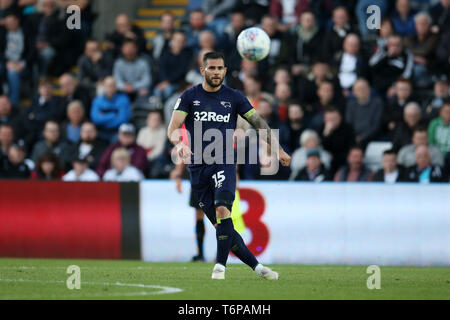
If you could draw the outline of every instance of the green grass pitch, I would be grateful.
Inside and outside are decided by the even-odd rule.
[[[28,259],[0,259],[0,300],[9,299],[147,299],[182,300],[238,299],[255,300],[266,299],[270,300],[311,299],[450,299],[450,268],[440,267],[381,267],[381,289],[369,290],[366,285],[367,279],[370,275],[366,273],[366,266],[337,266],[273,265],[272,268],[280,273],[280,279],[276,281],[269,281],[258,278],[254,272],[245,265],[233,264],[228,266],[225,280],[210,280],[213,263],[148,263],[140,261]],[[72,264],[80,267],[81,289],[68,290],[66,282],[69,276],[66,269]]]

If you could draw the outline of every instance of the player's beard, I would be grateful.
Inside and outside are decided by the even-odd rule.
[[[213,88],[216,88],[222,85],[224,78],[220,78],[220,81],[218,83],[214,83],[212,77],[207,77],[209,76],[205,75],[205,79],[209,86]]]

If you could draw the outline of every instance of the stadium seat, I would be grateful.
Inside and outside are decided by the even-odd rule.
[[[382,141],[374,141],[369,143],[366,149],[364,160],[364,164],[371,170],[373,171],[377,171],[378,169],[382,168],[382,160],[383,152],[387,150],[392,148],[393,145],[392,142]]]

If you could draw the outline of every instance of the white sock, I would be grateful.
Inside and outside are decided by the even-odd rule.
[[[259,264],[255,267],[254,271],[259,275],[261,275],[262,268],[264,267],[262,264],[258,263]]]
[[[216,263],[213,269],[216,270],[218,270],[224,272],[225,270],[225,266],[221,265],[223,264]]]

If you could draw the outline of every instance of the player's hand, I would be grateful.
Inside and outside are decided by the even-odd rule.
[[[280,163],[284,166],[289,166],[290,164],[291,158],[284,150],[280,148],[278,156],[279,158]]]
[[[176,185],[176,189],[180,194],[182,191],[182,178],[181,180],[182,173],[179,172],[179,170],[175,169],[170,172],[170,179],[175,181]]]
[[[188,161],[191,155],[193,155],[193,154],[189,147],[182,142],[181,142],[177,144],[176,148],[177,154],[181,159],[184,163],[188,163],[185,161]]]

